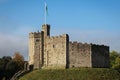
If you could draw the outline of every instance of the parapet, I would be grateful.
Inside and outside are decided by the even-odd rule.
[[[83,43],[75,41],[71,42],[73,41],[70,41],[69,44],[74,46],[77,45],[91,45],[87,43]]]
[[[104,48],[109,49],[109,46],[103,45],[94,44],[90,43],[91,44],[85,43],[83,43],[75,41],[71,42],[73,41],[70,41],[69,44],[74,46],[79,45],[79,46],[82,45],[90,45],[91,47],[100,48]]]
[[[70,52],[72,50],[73,51],[77,51],[77,52],[86,50],[90,50],[91,49],[91,45],[87,43],[83,43],[75,41],[73,42],[70,41],[69,44]]]
[[[105,45],[103,45],[93,44],[91,43],[92,48],[93,47],[100,48],[104,48],[109,49],[109,46]]]
[[[39,32],[33,32],[29,33],[29,38],[37,38],[41,37],[42,34],[43,36],[43,31]]]
[[[62,34],[64,35],[55,36],[51,36],[50,39],[54,39],[65,38],[69,38],[69,35],[67,34]]]

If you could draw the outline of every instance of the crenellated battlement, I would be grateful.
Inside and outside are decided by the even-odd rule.
[[[69,44],[74,45],[91,45],[87,43],[83,43],[75,41],[71,42],[73,41],[70,41]]]
[[[91,44],[85,43],[83,43],[75,41],[72,42],[71,40],[69,43],[70,46],[71,44],[73,48],[75,46],[86,45],[90,45],[91,47],[100,48],[109,49],[109,46],[103,45],[94,44],[90,43]]]
[[[105,45],[101,44],[103,45],[95,44],[93,44],[91,43],[92,46],[98,47],[102,47],[109,48],[109,46]]]
[[[68,34],[62,34],[64,35],[55,36],[51,36],[50,39],[56,39],[63,38],[67,38],[68,36]]]
[[[41,37],[42,34],[43,36],[43,31],[39,32],[33,32],[29,33],[29,38],[37,38]]]

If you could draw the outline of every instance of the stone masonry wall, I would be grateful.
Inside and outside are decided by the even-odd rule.
[[[69,68],[74,67],[91,67],[91,45],[90,44],[86,44],[85,42],[85,44],[74,42],[70,42],[69,45]]]
[[[66,62],[67,54],[67,47],[68,49],[67,44],[69,42],[68,39],[68,35],[66,34],[63,35],[54,37],[48,37],[46,41],[46,45],[47,45],[46,49],[46,53],[43,54],[46,54],[46,59],[45,57],[46,61],[45,59],[46,62],[43,62],[46,64],[47,68],[66,68],[67,60]]]
[[[29,33],[29,65],[33,65],[34,59],[34,49],[35,51],[34,47],[35,45],[34,40],[35,42],[34,37],[34,33]]]
[[[107,67],[106,68],[110,66],[109,62],[110,64],[109,59],[109,47],[108,46],[100,45],[91,44],[92,48],[91,51],[92,49],[92,67],[105,67],[103,68]]]
[[[38,69],[42,67],[43,63],[43,34],[42,30],[40,34],[40,32],[36,34],[35,41],[35,45],[34,48],[35,46],[34,57],[34,69]]]
[[[42,61],[43,49],[42,51],[43,45],[43,32],[39,33],[41,32],[33,32],[35,33],[30,33],[29,36],[29,49],[30,47],[29,52],[29,65],[34,65],[34,68],[40,68],[38,67],[42,65]]]

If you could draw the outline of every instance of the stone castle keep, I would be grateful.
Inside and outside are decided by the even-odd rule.
[[[47,25],[42,25],[42,31],[40,32],[29,33],[29,65],[33,67],[34,69],[47,68],[53,69],[60,68],[65,68],[82,67],[87,67],[98,68],[102,67],[105,68],[109,67],[109,48],[108,46],[100,45],[91,44],[74,42],[70,42],[69,39],[69,35],[66,34],[58,36],[52,37],[50,35],[50,25],[46,24]]]

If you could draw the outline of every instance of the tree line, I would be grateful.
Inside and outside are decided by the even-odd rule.
[[[24,69],[24,57],[18,52],[16,52],[13,57],[9,56],[4,56],[1,58],[0,59],[0,80],[10,80],[11,77],[17,72]]]

